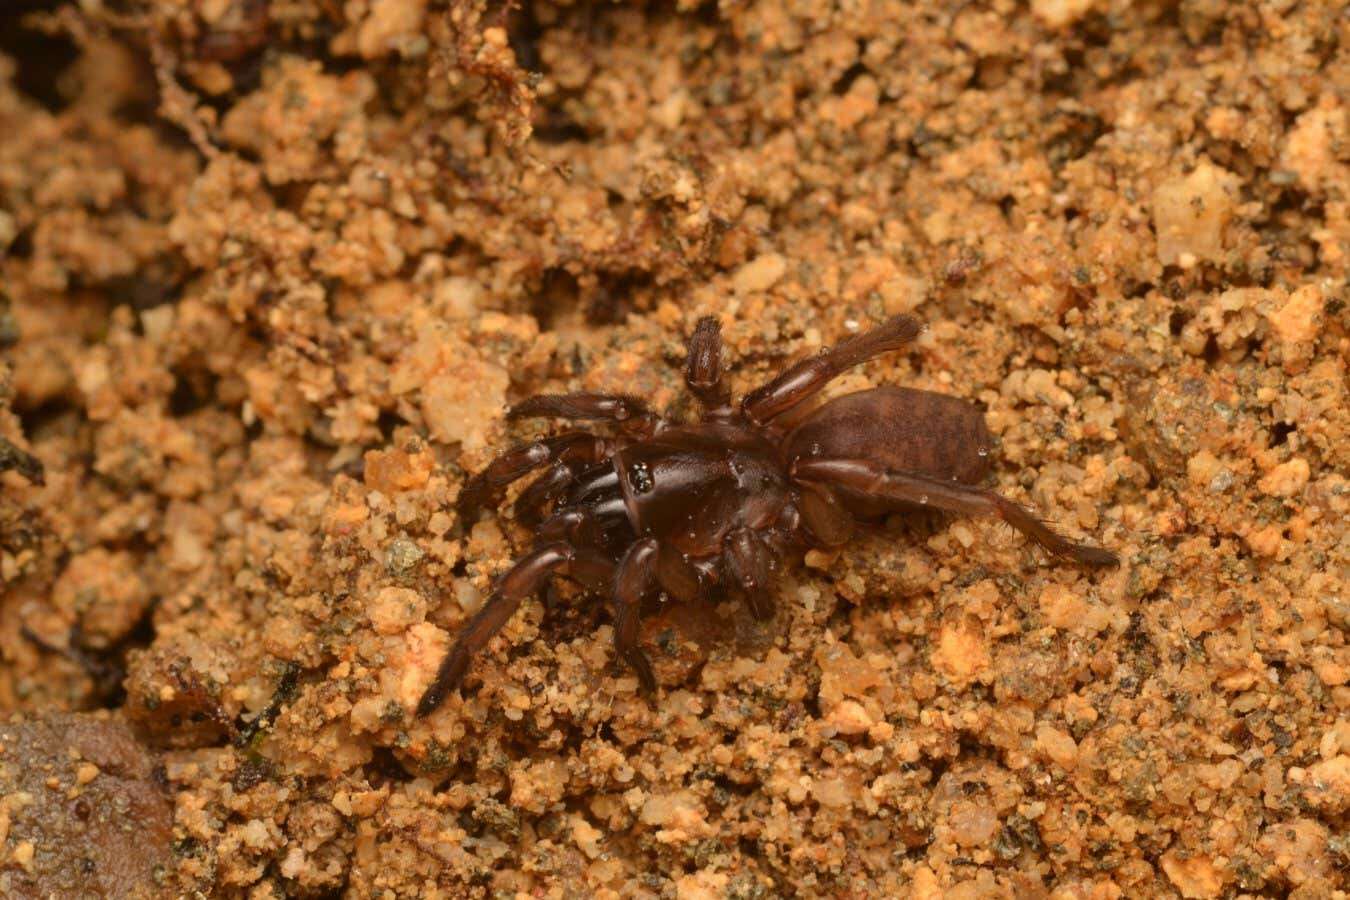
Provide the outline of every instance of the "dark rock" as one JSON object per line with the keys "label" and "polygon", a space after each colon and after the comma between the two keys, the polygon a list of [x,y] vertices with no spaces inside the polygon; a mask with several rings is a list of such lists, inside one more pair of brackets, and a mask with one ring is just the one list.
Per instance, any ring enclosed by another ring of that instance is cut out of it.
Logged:
{"label": "dark rock", "polygon": [[83,897],[148,898],[173,897],[172,804],[154,776],[156,760],[141,746],[123,721],[108,714],[61,714],[30,717],[17,716],[0,725],[0,831],[6,831],[0,851],[0,896],[11,898]]}

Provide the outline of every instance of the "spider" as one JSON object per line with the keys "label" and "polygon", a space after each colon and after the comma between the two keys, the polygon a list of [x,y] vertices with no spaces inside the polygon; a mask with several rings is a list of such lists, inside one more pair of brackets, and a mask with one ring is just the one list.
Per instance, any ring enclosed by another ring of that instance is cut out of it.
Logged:
{"label": "spider", "polygon": [[689,601],[720,585],[741,596],[758,619],[772,617],[775,577],[787,555],[812,547],[835,548],[849,541],[858,522],[873,523],[890,513],[920,509],[999,517],[1057,557],[1088,566],[1114,565],[1117,557],[1105,549],[1066,540],[1021,506],[979,485],[989,471],[990,436],[978,408],[953,396],[889,385],[840,396],[812,409],[803,404],[835,377],[858,364],[911,342],[924,330],[916,319],[902,315],[793,365],[734,404],[724,384],[720,327],[715,317],[700,318],[688,343],[685,383],[702,404],[703,415],[694,423],[668,422],[632,396],[585,393],[533,396],[509,409],[507,419],[544,418],[612,422],[617,433],[606,437],[575,429],[511,449],[467,482],[457,502],[462,521],[470,522],[511,483],[542,468],[542,474],[521,492],[513,507],[517,519],[534,530],[536,545],[501,577],[484,605],[463,629],[418,703],[418,716],[429,714],[460,683],[473,657],[550,575],[564,575],[613,602],[615,653],[634,670],[644,691],[655,692],[656,678],[638,639],[641,602],[656,592]]}

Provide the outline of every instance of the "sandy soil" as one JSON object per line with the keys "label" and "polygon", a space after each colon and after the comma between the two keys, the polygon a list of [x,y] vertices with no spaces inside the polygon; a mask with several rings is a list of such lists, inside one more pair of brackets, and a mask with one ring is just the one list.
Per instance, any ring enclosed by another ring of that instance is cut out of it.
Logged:
{"label": "sandy soil", "polygon": [[[1342,2],[1054,0],[928,3],[485,4],[418,0],[96,0],[54,12],[4,13],[0,51],[0,704],[23,734],[47,734],[56,712],[114,709],[155,755],[153,778],[174,808],[166,855],[145,895],[233,897],[1334,897],[1350,886],[1350,295],[1350,16]],[[791,568],[775,621],[759,626],[734,603],[665,607],[643,625],[663,690],[650,704],[611,657],[608,613],[567,584],[528,604],[476,662],[464,691],[424,721],[410,713],[448,641],[530,536],[506,515],[465,524],[452,508],[467,473],[541,426],[503,421],[505,404],[539,390],[626,390],[682,412],[683,341],[700,314],[720,317],[741,391],[790,360],[901,311],[932,325],[915,349],[838,379],[833,393],[889,382],[945,391],[980,403],[997,441],[995,486],[1076,535],[1119,551],[1121,567],[1096,574],[1052,563],[1011,530],[985,521],[907,522]],[[0,746],[0,880],[22,896],[71,849],[22,830],[30,795],[11,745]],[[87,770],[52,749],[55,791]]]}

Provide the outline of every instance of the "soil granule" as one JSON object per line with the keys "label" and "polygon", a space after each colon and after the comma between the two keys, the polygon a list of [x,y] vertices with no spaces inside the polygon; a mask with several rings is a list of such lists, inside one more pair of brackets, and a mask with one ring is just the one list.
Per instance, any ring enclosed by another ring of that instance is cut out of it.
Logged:
{"label": "soil granule", "polygon": [[[1350,886],[1350,295],[1350,17],[1343,2],[1054,0],[924,3],[487,3],[416,0],[92,0],[74,5],[17,3],[0,26],[0,696],[12,728],[113,728],[90,710],[112,709],[152,756],[134,789],[167,797],[172,825],[144,829],[158,889],[180,897],[1343,897]],[[450,639],[531,536],[505,512],[467,524],[453,510],[467,474],[548,424],[505,422],[505,405],[538,391],[622,391],[684,413],[683,343],[700,315],[720,318],[738,393],[786,364],[900,312],[931,326],[913,348],[837,379],[830,395],[886,383],[938,390],[979,403],[996,441],[993,487],[1123,560],[1105,573],[1056,564],[1011,530],[986,520],[904,521],[788,569],[775,620],[760,625],[734,602],[666,606],[645,618],[642,637],[663,688],[651,702],[612,657],[609,614],[565,582],[525,604],[438,712],[420,721],[411,712]],[[0,800],[0,879],[17,886],[61,849],[14,829],[37,791],[68,791],[83,762],[50,754],[57,788],[8,787]],[[0,745],[0,784],[13,785],[16,745]]]}

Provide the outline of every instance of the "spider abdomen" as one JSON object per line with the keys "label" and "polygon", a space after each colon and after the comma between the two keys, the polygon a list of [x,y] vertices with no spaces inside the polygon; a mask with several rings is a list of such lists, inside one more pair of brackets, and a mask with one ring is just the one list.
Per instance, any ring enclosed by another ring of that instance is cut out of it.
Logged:
{"label": "spider abdomen", "polygon": [[975,484],[985,479],[990,469],[989,450],[992,440],[979,408],[954,396],[914,389],[886,386],[837,397],[815,410],[792,431],[785,445],[789,461],[819,457],[866,459],[895,470],[910,472],[939,480]]}
{"label": "spider abdomen", "polygon": [[[890,470],[916,474],[939,481],[974,485],[983,481],[990,471],[989,450],[992,440],[979,408],[956,397],[915,389],[885,386],[837,397],[815,410],[794,429],[785,443],[788,462],[824,458],[868,460]],[[871,517],[894,508],[894,504],[879,503],[857,491],[836,489],[841,501],[856,514]]]}

